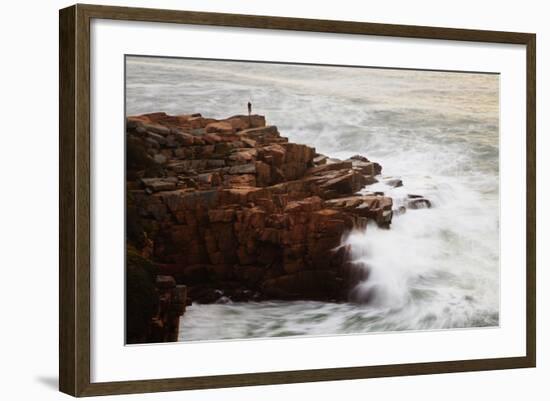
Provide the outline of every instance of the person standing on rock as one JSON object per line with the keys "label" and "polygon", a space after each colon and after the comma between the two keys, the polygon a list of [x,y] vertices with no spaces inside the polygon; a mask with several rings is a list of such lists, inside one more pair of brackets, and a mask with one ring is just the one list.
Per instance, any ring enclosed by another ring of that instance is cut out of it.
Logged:
{"label": "person standing on rock", "polygon": [[252,105],[250,101],[249,101],[247,105],[248,109],[248,115],[249,125],[251,125],[251,119]]}

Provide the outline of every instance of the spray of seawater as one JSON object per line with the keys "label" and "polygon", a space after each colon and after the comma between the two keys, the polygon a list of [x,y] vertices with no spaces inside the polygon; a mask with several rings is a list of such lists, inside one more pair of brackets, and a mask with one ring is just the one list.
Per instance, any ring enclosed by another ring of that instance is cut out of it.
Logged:
{"label": "spray of seawater", "polygon": [[[364,230],[351,232],[344,242],[351,250],[351,257],[356,268],[366,272],[367,279],[352,289],[350,296],[353,302],[367,303],[369,307],[389,316],[387,329],[397,328],[404,325],[415,329],[485,326],[498,325],[498,238],[498,213],[487,213],[490,202],[484,201],[481,195],[446,176],[444,185],[438,184],[442,177],[432,177],[430,188],[424,187],[433,207],[415,210],[410,208],[406,213],[395,216],[390,229],[382,229],[373,224]],[[405,205],[407,201],[407,185],[396,189],[385,187],[386,194],[392,196],[397,207]]]}

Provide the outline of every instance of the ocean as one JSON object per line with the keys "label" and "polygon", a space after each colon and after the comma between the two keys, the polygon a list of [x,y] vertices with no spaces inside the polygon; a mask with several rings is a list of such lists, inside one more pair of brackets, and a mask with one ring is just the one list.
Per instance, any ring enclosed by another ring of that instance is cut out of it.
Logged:
{"label": "ocean", "polygon": [[173,114],[200,113],[204,116],[218,118],[247,113],[247,102],[251,101],[254,113],[261,114],[292,142],[309,144],[325,155],[343,159],[359,153],[383,165],[382,178],[401,178],[403,187],[394,188],[381,182],[365,188],[369,191],[382,191],[393,198],[397,208],[409,194],[420,194],[431,200],[432,208],[413,210],[395,216],[389,231],[370,224],[364,231],[351,232],[341,241],[351,246],[354,263],[358,269],[370,269],[369,278],[351,291],[356,303],[288,302],[280,301],[199,305],[189,306],[181,321],[180,341],[235,339],[308,335],[328,335],[411,330],[435,330],[499,326],[499,75],[493,74],[318,66],[137,57],[128,57],[126,68],[126,114],[133,115],[157,111]]}

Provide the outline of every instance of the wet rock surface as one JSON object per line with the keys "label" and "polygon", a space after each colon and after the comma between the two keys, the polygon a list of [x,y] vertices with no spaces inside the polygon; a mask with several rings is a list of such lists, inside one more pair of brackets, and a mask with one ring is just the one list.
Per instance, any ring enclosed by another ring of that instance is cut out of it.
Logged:
{"label": "wet rock surface", "polygon": [[[337,301],[346,300],[350,289],[358,282],[349,260],[349,252],[341,243],[342,237],[355,228],[365,228],[370,221],[389,229],[392,219],[392,199],[382,194],[363,195],[358,192],[377,181],[383,167],[361,155],[339,161],[317,153],[314,148],[304,144],[291,143],[261,116],[235,116],[222,120],[206,118],[199,114],[171,116],[161,112],[127,117],[127,199],[133,211],[131,224],[147,238],[151,247],[150,257],[157,267],[158,274],[172,276],[178,285],[187,285],[187,299],[203,303],[273,299],[299,299]],[[430,202],[423,198],[409,198],[409,208],[430,207]]]}

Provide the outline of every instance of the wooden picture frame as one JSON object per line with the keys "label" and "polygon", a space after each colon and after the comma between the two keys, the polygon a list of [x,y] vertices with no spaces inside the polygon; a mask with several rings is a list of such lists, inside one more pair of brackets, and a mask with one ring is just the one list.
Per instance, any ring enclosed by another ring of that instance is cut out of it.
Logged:
{"label": "wooden picture frame", "polygon": [[[535,270],[536,232],[536,152],[535,123],[536,119],[535,86],[536,63],[535,58],[536,34],[353,22],[181,11],[86,5],[79,4],[60,10],[59,22],[60,34],[59,104],[60,140],[60,218],[59,367],[59,387],[62,392],[75,396],[86,396],[273,384],[356,379],[395,376],[534,367],[536,362],[536,274]],[[90,20],[102,19],[216,26],[400,37],[413,38],[517,44],[526,46],[527,100],[526,139],[527,143],[526,244],[526,356],[501,358],[322,369],[243,374],[92,383],[90,379],[91,345],[90,322],[90,116]]]}

